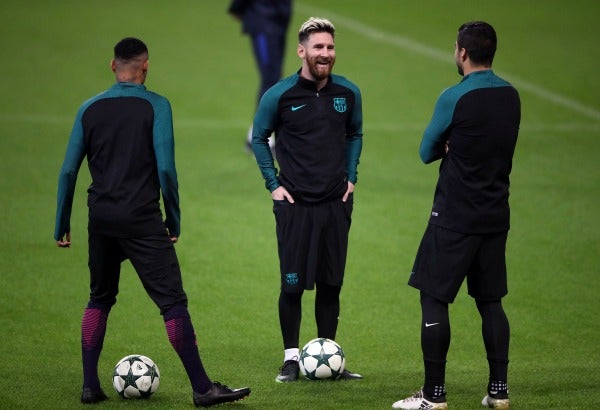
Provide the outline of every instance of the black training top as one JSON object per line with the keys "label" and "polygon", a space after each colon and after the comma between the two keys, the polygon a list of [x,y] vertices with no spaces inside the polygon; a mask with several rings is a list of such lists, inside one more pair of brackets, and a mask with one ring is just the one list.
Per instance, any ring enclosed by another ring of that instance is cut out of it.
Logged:
{"label": "black training top", "polygon": [[[520,101],[518,93],[510,84],[494,74],[492,69],[470,73],[458,84],[445,90],[437,101],[432,119],[424,133],[420,148],[420,155],[423,162],[428,163],[442,158],[431,216],[429,222],[460,233],[481,234],[507,231],[510,227],[509,190],[509,177],[520,124]],[[445,153],[446,141],[450,150]]]}
{"label": "black training top", "polygon": [[[77,175],[82,162],[86,155],[92,182],[88,189],[89,232],[121,237],[137,237],[155,234],[166,226],[171,236],[180,236],[180,215],[177,177],[174,159],[174,144],[171,105],[167,99],[146,89],[144,85],[129,83],[117,83],[109,89],[85,102],[78,111],[70,138],[59,179],[56,221],[54,237],[57,241],[70,231],[70,218]],[[159,200],[162,189],[166,220],[163,225]]]}
{"label": "black training top", "polygon": [[[316,83],[300,77],[299,72],[282,80],[268,90],[261,99],[254,121],[252,143],[254,153],[269,191],[272,191],[282,184],[296,201],[315,203],[342,197],[348,186],[347,182],[357,183],[357,168],[362,147],[362,106],[360,90],[343,76],[331,75],[326,85],[317,92]],[[278,176],[268,144],[268,139],[275,131],[276,151],[277,161],[281,171]]]}

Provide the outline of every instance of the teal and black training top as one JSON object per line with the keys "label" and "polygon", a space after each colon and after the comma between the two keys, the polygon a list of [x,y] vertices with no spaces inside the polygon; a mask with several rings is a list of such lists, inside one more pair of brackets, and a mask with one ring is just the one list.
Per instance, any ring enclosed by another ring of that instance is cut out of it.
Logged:
{"label": "teal and black training top", "polygon": [[[144,85],[129,83],[116,83],[111,88],[83,103],[77,114],[70,137],[64,161],[59,175],[56,221],[54,237],[57,241],[70,231],[70,218],[77,175],[84,157],[86,157],[92,181],[88,189],[89,224],[88,229],[92,233],[121,237],[137,237],[155,234],[166,226],[171,236],[180,236],[180,215],[177,177],[174,159],[174,141],[171,106],[166,98],[147,90]],[[166,219],[163,224],[159,200],[162,190]]]}
{"label": "teal and black training top", "polygon": [[[299,72],[282,80],[269,89],[262,97],[254,120],[252,142],[253,150],[267,188],[270,192],[283,185],[296,201],[310,203],[320,202],[342,197],[347,190],[347,182],[357,183],[357,168],[362,147],[362,108],[361,95],[357,86],[341,76],[331,75],[326,85],[317,92],[316,83],[300,76]],[[280,172],[276,169],[268,144],[268,138],[275,132],[275,149]]]}
{"label": "teal and black training top", "polygon": [[[425,164],[442,158],[430,219],[430,223],[457,232],[468,234],[481,234],[507,231],[510,225],[509,192],[509,177],[520,124],[520,100],[517,90],[490,70],[471,72],[458,84],[443,91],[436,104],[432,119],[424,133],[420,147],[420,157]],[[446,141],[449,149],[445,154]]]}

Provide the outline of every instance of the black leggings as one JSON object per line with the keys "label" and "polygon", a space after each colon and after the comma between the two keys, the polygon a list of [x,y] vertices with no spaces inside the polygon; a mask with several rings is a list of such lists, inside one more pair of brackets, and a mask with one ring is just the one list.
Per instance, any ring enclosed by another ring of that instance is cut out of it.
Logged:
{"label": "black leggings", "polygon": [[[339,294],[340,296],[341,286],[332,286],[317,282],[316,286],[315,307],[315,316],[317,327],[317,336],[335,340],[340,309]],[[295,293],[288,293],[281,290],[279,298],[279,313],[280,323],[283,339],[284,349],[299,347],[299,336],[302,311],[301,302],[303,292]]]}
{"label": "black leggings", "polygon": [[[421,292],[422,323],[421,332],[421,343],[425,368],[425,384],[430,386],[443,385],[445,381],[445,372],[446,358],[450,343],[451,335],[448,308],[448,304]],[[476,304],[482,319],[482,335],[488,359],[490,380],[507,381],[508,356],[510,333],[509,324],[500,300],[492,301],[482,301],[476,300]]]}

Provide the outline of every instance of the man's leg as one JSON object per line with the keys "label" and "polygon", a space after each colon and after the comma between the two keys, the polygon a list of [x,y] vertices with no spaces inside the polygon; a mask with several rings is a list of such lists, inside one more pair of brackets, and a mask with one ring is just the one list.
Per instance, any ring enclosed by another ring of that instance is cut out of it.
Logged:
{"label": "man's leg", "polygon": [[84,312],[82,321],[81,330],[82,363],[83,365],[83,389],[87,388],[93,391],[100,391],[101,389],[98,374],[98,364],[103,345],[105,335],[107,319],[111,308],[108,306],[96,303],[90,301]]}
{"label": "man's leg", "polygon": [[302,314],[302,305],[301,301],[303,293],[289,293],[282,290],[280,293],[279,302],[279,314],[280,324],[283,340],[284,348],[287,349],[299,346],[299,340],[300,326]]}
{"label": "man's leg", "polygon": [[185,369],[193,389],[193,399],[196,406],[206,407],[221,403],[239,400],[251,393],[249,388],[233,389],[219,383],[210,380],[203,366],[198,349],[195,333],[187,307],[187,297],[183,288],[180,268],[174,246],[170,239],[165,233],[155,235],[143,238],[121,239],[121,244],[127,256],[131,261],[149,296],[159,308],[164,320],[169,341],[177,353]]}
{"label": "man's leg", "polygon": [[289,382],[296,381],[299,376],[299,337],[302,312],[301,303],[303,292],[295,293],[286,292],[282,289],[280,293],[279,302],[279,312],[280,326],[283,339],[284,349],[284,363],[279,373],[276,378],[276,382]]}
{"label": "man's leg", "polygon": [[450,343],[450,327],[448,309],[448,304],[421,292],[422,323],[421,330],[421,344],[425,369],[425,380],[423,390],[424,395],[430,399],[436,400],[445,396],[445,378],[446,358]]}
{"label": "man's leg", "polygon": [[101,388],[98,373],[98,364],[104,341],[108,316],[112,307],[116,302],[122,257],[118,244],[111,238],[99,235],[90,234],[88,239],[89,253],[88,265],[90,270],[90,300],[83,314],[81,329],[81,337],[83,376],[83,388],[81,401],[85,403],[92,403],[108,399]]}
{"label": "man's leg", "polygon": [[510,330],[509,323],[500,300],[490,302],[476,301],[477,307],[480,313],[482,320],[482,334],[489,364],[489,371],[488,394],[492,397],[498,399],[508,399],[507,377],[509,360],[508,358],[510,334]]}
{"label": "man's leg", "polygon": [[194,391],[203,394],[210,390],[212,386],[212,382],[207,375],[202,363],[197,346],[197,342],[195,333],[187,307],[181,303],[166,310],[163,315],[164,320],[169,340],[174,349],[177,353],[186,371]]}
{"label": "man's leg", "polygon": [[340,301],[339,297],[341,289],[341,286],[332,286],[317,282],[316,285],[315,308],[315,316],[316,320],[318,337],[327,338],[335,341],[340,311]]}

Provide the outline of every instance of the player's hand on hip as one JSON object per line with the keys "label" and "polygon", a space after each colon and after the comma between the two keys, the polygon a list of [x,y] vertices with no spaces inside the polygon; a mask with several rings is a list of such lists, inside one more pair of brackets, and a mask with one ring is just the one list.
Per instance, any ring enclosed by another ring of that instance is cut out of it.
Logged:
{"label": "player's hand on hip", "polygon": [[348,186],[347,190],[344,195],[342,199],[343,202],[346,202],[348,198],[349,195],[354,192],[354,185],[352,182],[348,182]]}
{"label": "player's hand on hip", "polygon": [[279,186],[279,187],[272,191],[271,194],[273,200],[286,200],[291,203],[295,203],[293,198],[289,193],[283,186]]}
{"label": "player's hand on hip", "polygon": [[70,247],[71,243],[71,237],[70,232],[67,232],[64,237],[63,237],[59,240],[56,241],[58,247],[67,248],[65,247]]}

